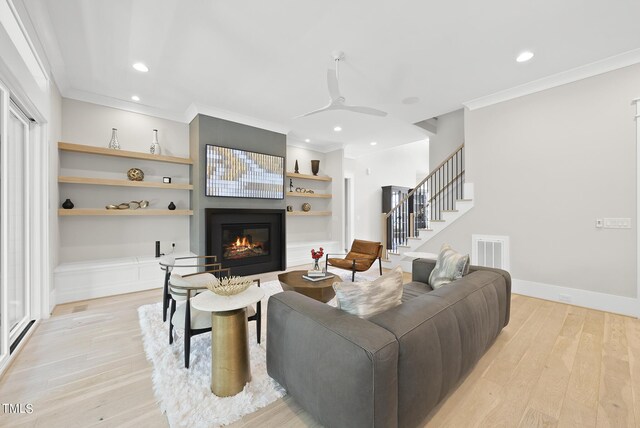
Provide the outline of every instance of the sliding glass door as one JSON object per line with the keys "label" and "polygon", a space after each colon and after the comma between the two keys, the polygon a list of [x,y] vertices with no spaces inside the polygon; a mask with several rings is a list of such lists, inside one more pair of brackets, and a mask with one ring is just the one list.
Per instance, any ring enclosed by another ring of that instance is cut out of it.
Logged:
{"label": "sliding glass door", "polygon": [[31,147],[33,143],[31,132],[33,121],[29,120],[18,105],[14,104],[6,87],[0,81],[0,372],[6,367],[6,363],[34,319],[33,293],[31,268],[38,265],[31,266],[32,251],[38,245],[30,245],[33,220],[41,214],[32,210],[31,199],[34,193],[31,175],[36,171],[33,165]]}
{"label": "sliding glass door", "polygon": [[3,195],[2,202],[5,208],[7,226],[4,237],[7,243],[6,275],[7,321],[7,326],[10,345],[14,342],[22,332],[30,320],[30,288],[28,258],[28,244],[29,240],[27,224],[29,216],[28,195],[29,184],[28,169],[29,128],[30,122],[16,106],[11,104],[8,112],[7,127],[6,154],[7,158],[5,179],[7,192]]}

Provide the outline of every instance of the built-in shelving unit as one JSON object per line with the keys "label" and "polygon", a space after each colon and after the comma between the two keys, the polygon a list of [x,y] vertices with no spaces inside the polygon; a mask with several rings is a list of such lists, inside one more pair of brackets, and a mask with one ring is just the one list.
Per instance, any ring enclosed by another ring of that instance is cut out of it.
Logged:
{"label": "built-in shelving unit", "polygon": [[[178,164],[187,166],[193,164],[193,159],[145,153],[68,143],[59,141],[58,146],[60,151],[80,153],[91,155],[106,156]],[[192,191],[194,185],[187,183],[164,183],[157,181],[134,181],[123,179],[102,178],[96,177],[66,176],[58,176],[58,182],[62,184],[75,184],[101,186],[116,186],[120,187]],[[168,210],[164,209],[108,210],[104,208],[74,208],[69,210],[59,209],[58,216],[163,216],[188,216],[193,215],[193,211],[185,209]]]}
{"label": "built-in shelving unit", "polygon": [[293,172],[288,172],[287,171],[286,176],[290,178],[296,178],[309,180],[322,181],[332,181],[332,178],[328,176],[317,176],[305,174],[301,174]]}
{"label": "built-in shelving unit", "polygon": [[138,181],[123,180],[85,177],[81,177],[59,176],[58,179],[59,183],[83,184],[94,185],[114,186],[131,187],[156,188],[179,190],[192,190],[194,186],[190,184],[162,183],[158,182]]}
{"label": "built-in shelving unit", "polygon": [[[327,183],[332,181],[332,177],[326,176],[318,176],[306,174],[301,174],[293,172],[287,172],[286,175],[288,178],[318,181]],[[331,199],[332,195],[329,193],[311,193],[288,191],[286,194],[287,197],[304,198],[325,199],[323,200]],[[312,211],[288,211],[287,216],[309,216],[313,217],[322,216],[331,216],[331,211],[322,210],[318,211],[310,210]]]}
{"label": "built-in shelving unit", "polygon": [[79,209],[59,209],[58,212],[59,216],[184,216],[193,215],[193,210],[188,210],[148,209],[127,209],[121,210],[113,209],[109,210],[107,209],[93,209],[81,208]]}
{"label": "built-in shelving unit", "polygon": [[287,191],[286,196],[296,197],[317,198],[330,198],[333,196],[330,194],[309,193],[297,192],[288,192]]}
{"label": "built-in shelving unit", "polygon": [[331,211],[306,211],[308,212],[302,211],[289,211],[286,215],[293,216],[329,216],[332,214]]}
{"label": "built-in shelving unit", "polygon": [[193,165],[193,159],[179,157],[160,155],[155,155],[146,153],[111,149],[107,148],[83,145],[63,142],[59,142],[58,145],[59,150],[69,151],[74,152],[118,157],[149,160],[154,161],[171,163]]}

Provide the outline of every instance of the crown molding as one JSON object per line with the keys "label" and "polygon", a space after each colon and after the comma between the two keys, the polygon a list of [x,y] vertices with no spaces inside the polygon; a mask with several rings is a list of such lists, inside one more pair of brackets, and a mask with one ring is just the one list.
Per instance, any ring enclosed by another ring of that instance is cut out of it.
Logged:
{"label": "crown molding", "polygon": [[527,95],[542,91],[604,73],[639,63],[640,63],[640,49],[636,49],[592,63],[578,67],[546,77],[521,85],[489,95],[461,103],[470,110],[474,110]]}
{"label": "crown molding", "polygon": [[345,145],[341,143],[324,144],[321,146],[314,145],[309,143],[305,143],[300,141],[294,140],[287,138],[287,146],[288,146],[314,151],[321,153],[328,153],[337,150],[344,149]]}
{"label": "crown molding", "polygon": [[173,112],[133,102],[111,97],[101,95],[72,88],[64,90],[60,88],[62,97],[66,98],[90,103],[118,109],[179,122],[184,122],[184,114],[179,112]]}

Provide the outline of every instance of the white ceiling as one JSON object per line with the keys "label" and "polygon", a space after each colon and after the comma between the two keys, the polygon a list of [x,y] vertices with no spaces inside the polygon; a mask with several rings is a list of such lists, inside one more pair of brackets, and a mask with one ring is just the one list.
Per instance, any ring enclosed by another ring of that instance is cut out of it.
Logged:
{"label": "white ceiling", "polygon": [[[463,107],[468,101],[639,48],[640,38],[637,21],[640,16],[639,0],[556,0],[440,1],[410,0],[398,2],[364,0],[338,1],[279,0],[275,1],[131,0],[90,1],[76,0],[23,0],[52,66],[54,76],[64,96],[127,103],[133,94],[139,95],[143,106],[171,117],[183,117],[196,106],[198,111],[224,111],[255,119],[290,132],[292,140],[312,139],[310,144],[320,149],[349,144],[353,150],[371,150],[370,141],[377,141],[379,149],[423,139],[426,133],[410,124]],[[374,107],[391,113],[387,118],[370,117],[348,112],[329,112],[305,118],[294,117],[327,104],[326,69],[334,64],[329,54],[337,48],[346,52],[346,60],[340,66],[340,88],[348,103]],[[521,64],[513,59],[524,49],[535,52],[534,60]],[[132,70],[131,64],[138,61],[146,62],[151,72],[144,74]],[[420,97],[414,105],[401,103],[406,97]],[[344,128],[340,134],[331,130],[338,124]]]}

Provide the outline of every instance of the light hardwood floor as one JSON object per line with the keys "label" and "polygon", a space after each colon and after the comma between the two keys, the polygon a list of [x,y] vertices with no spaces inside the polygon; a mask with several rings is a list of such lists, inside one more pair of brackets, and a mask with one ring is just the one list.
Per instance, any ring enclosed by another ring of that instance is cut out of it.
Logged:
{"label": "light hardwood floor", "polygon": [[[640,320],[521,296],[513,294],[511,321],[470,374],[434,413],[426,427],[502,426],[507,427],[623,427],[640,426]],[[143,292],[57,306],[51,319],[41,322],[16,360],[0,380],[0,403],[32,403],[34,411],[31,415],[8,415],[0,413],[0,426],[45,427],[76,427],[105,426],[166,427],[167,422],[156,401],[152,390],[151,367],[144,354],[136,310],[140,305],[160,301],[161,290]],[[236,422],[233,427],[288,427],[319,426],[292,399],[286,397]],[[275,273],[259,276],[265,281],[275,279]]]}

